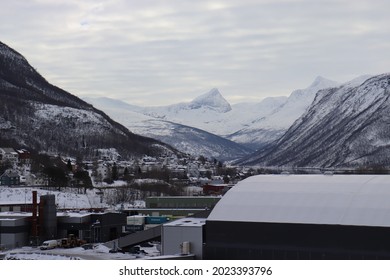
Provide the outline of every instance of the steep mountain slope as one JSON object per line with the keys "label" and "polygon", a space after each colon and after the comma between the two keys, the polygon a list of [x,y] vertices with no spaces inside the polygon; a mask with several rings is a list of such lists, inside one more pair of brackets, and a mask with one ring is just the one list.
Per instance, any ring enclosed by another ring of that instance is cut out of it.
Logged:
{"label": "steep mountain slope", "polygon": [[[215,158],[222,161],[233,160],[248,155],[254,151],[243,146],[221,137],[196,128],[183,125],[171,122],[159,120],[149,120],[147,126],[149,129],[142,134],[159,140],[172,146],[181,151],[197,156],[202,155],[209,158]],[[164,129],[165,133],[161,133]]]}
{"label": "steep mountain slope", "polygon": [[0,42],[0,145],[13,146],[17,147],[24,146],[39,151],[49,151],[55,153],[63,153],[73,155],[94,155],[97,149],[115,148],[122,154],[126,156],[153,152],[160,153],[172,148],[165,147],[160,142],[131,133],[123,126],[115,122],[102,112],[73,95],[48,83],[27,61],[22,55]]}
{"label": "steep mountain slope", "polygon": [[227,138],[238,143],[244,143],[248,146],[260,148],[280,138],[294,122],[297,119],[303,114],[313,101],[317,92],[322,89],[336,86],[339,83],[318,76],[311,85],[305,89],[300,89],[293,91],[286,101],[269,114],[256,119],[251,122],[251,125],[244,128],[226,137]]}
{"label": "steep mountain slope", "polygon": [[183,152],[196,156],[202,155],[215,158],[219,160],[230,160],[240,158],[253,152],[254,151],[221,137],[196,128],[164,120],[160,118],[146,115],[141,113],[144,109],[139,107],[133,106],[121,101],[107,98],[85,98],[86,101],[91,103],[95,106],[102,109],[115,120],[127,127],[132,131],[138,134],[160,140]]}
{"label": "steep mountain slope", "polygon": [[318,167],[363,166],[379,165],[390,166],[390,148],[390,74],[384,74],[370,78],[362,84],[357,86],[352,82],[337,88],[326,89],[318,92],[312,105],[290,128],[283,137],[271,147],[261,151],[244,160],[240,164],[276,166],[303,166]]}

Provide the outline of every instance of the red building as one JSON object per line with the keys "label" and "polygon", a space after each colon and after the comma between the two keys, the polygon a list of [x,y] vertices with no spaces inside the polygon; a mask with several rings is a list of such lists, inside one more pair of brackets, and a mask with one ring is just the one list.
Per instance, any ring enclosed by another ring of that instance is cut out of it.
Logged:
{"label": "red building", "polygon": [[215,184],[209,183],[207,184],[202,186],[204,195],[221,195],[228,191],[232,186],[233,185],[227,184]]}

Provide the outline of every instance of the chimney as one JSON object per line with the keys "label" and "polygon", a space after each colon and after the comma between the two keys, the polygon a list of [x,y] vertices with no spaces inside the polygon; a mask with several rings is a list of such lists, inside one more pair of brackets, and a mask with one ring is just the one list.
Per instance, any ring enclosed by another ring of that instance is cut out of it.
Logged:
{"label": "chimney", "polygon": [[38,236],[38,232],[37,215],[38,206],[37,201],[37,191],[33,191],[32,194],[32,200],[33,205],[32,212],[32,226],[31,235],[33,239],[37,238]]}

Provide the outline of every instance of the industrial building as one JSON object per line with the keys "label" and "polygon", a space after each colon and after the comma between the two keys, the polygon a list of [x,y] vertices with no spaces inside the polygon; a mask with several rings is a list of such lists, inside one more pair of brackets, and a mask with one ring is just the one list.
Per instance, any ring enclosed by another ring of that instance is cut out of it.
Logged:
{"label": "industrial building", "polygon": [[195,259],[202,259],[203,255],[203,240],[205,221],[207,219],[201,218],[196,218],[188,217],[171,222],[163,225],[162,228],[161,238],[162,246],[162,255],[177,255],[177,254],[185,256],[186,255],[193,255]]}
{"label": "industrial building", "polygon": [[126,214],[115,212],[94,213],[88,212],[57,212],[54,195],[41,195],[38,203],[37,191],[33,191],[33,201],[30,213],[26,212],[0,212],[0,247],[9,249],[29,245],[40,245],[44,240],[59,239],[64,238],[70,235],[73,235],[88,242],[106,242],[117,238],[121,235],[123,227],[126,225]]}
{"label": "industrial building", "polygon": [[179,208],[185,209],[192,208],[201,209],[210,208],[214,207],[216,203],[220,200],[220,196],[161,196],[157,197],[150,197],[146,198],[146,207],[149,208],[174,208],[172,209]]}
{"label": "industrial building", "polygon": [[29,222],[32,214],[18,215],[6,213],[1,213],[0,218],[0,250],[18,247],[29,244],[28,243],[31,226]]}
{"label": "industrial building", "polygon": [[137,215],[160,216],[167,216],[173,219],[202,214],[205,210],[209,210],[213,208],[221,198],[221,196],[152,196],[145,199],[146,208],[137,208],[123,209],[122,211],[130,215]]}
{"label": "industrial building", "polygon": [[94,243],[99,242],[106,242],[117,238],[121,235],[123,227],[126,225],[126,214],[114,212],[91,213],[89,212],[64,212],[58,214],[57,218],[58,222],[58,236],[65,237],[72,234],[88,242]]}
{"label": "industrial building", "polygon": [[203,254],[205,259],[390,259],[390,188],[388,175],[259,175],[241,181],[228,192],[214,208],[206,221],[205,232],[205,246]]}
{"label": "industrial building", "polygon": [[[390,259],[390,188],[388,175],[260,175],[247,178],[230,189],[224,196],[220,197],[208,217],[187,217],[160,224],[162,217],[158,217],[159,223],[149,229],[117,238],[126,222],[126,213],[63,213],[56,216],[56,229],[58,238],[72,234],[90,242],[103,242],[119,238],[114,242],[119,248],[126,249],[143,242],[161,239],[162,254],[180,257],[190,256],[195,259],[223,260],[276,259],[292,260],[299,259],[307,260],[316,259]],[[8,217],[0,213],[0,244],[12,243],[14,247],[23,245],[31,231],[33,218],[31,214]],[[161,200],[153,197],[148,206],[160,207],[169,206],[169,198],[165,200],[168,204],[159,204]],[[142,220],[146,225],[146,220],[154,221],[154,216],[143,216]],[[51,205],[51,198],[47,197],[45,205]],[[39,215],[37,221],[41,228],[45,228],[41,222]],[[51,233],[49,218],[46,232]],[[136,217],[128,217],[135,224]],[[46,212],[40,212],[45,216],[51,216]]]}

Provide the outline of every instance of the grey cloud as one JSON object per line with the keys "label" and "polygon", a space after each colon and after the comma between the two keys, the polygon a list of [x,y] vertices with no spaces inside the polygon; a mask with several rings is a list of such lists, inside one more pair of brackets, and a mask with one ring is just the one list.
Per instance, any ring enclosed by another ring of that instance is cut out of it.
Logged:
{"label": "grey cloud", "polygon": [[2,40],[25,55],[36,68],[51,82],[77,95],[102,95],[120,98],[135,104],[146,104],[153,100],[158,105],[188,100],[217,86],[228,100],[230,95],[236,102],[238,96],[261,97],[273,95],[286,95],[295,89],[307,86],[315,76],[321,75],[341,82],[362,74],[387,72],[390,66],[387,57],[390,20],[387,15],[390,5],[385,1],[259,1],[255,0],[201,1],[176,0],[168,1],[149,0],[145,1],[44,1],[22,1],[2,1],[7,10],[0,10],[0,32],[3,36]]}

